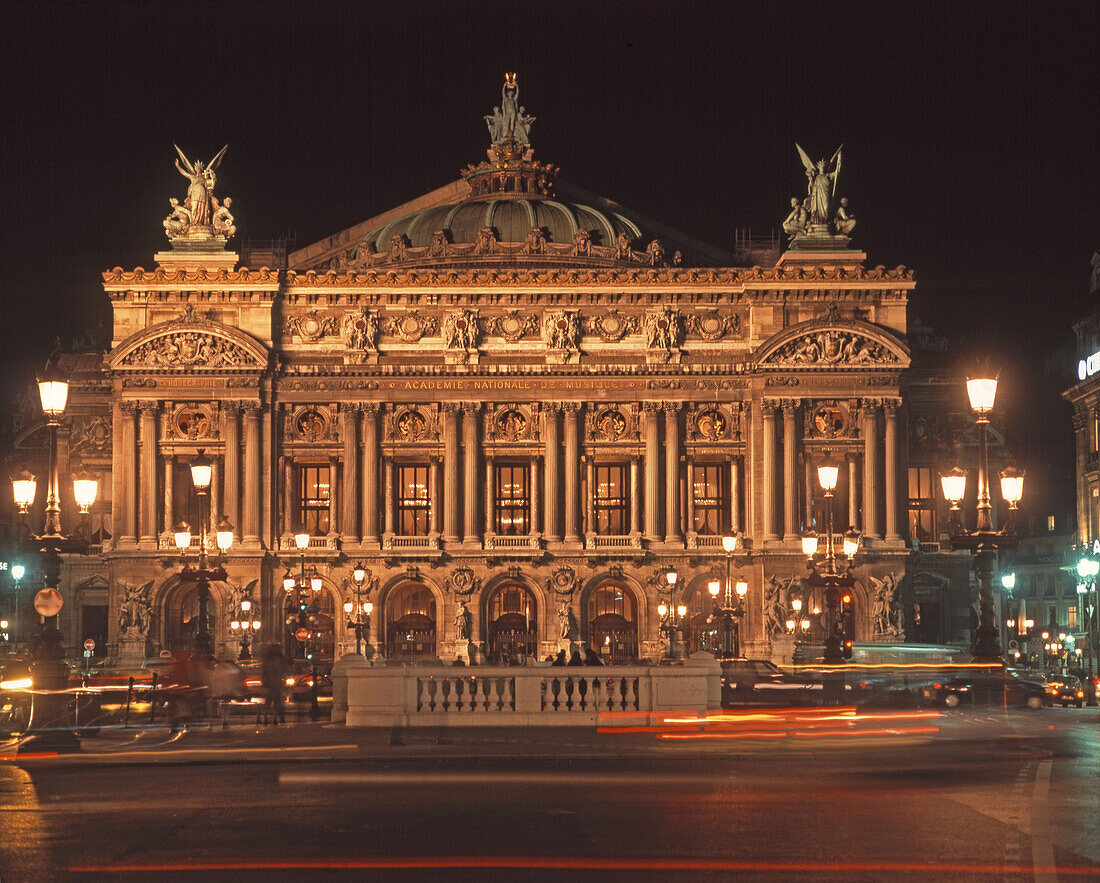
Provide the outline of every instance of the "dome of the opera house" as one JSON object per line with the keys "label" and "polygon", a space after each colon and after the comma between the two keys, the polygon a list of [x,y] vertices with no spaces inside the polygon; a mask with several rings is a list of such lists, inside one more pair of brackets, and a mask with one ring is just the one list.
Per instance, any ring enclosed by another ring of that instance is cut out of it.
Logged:
{"label": "dome of the opera house", "polygon": [[570,243],[579,229],[587,230],[594,245],[608,246],[614,244],[619,234],[624,233],[635,243],[645,244],[647,233],[640,225],[619,212],[598,209],[581,203],[548,198],[510,198],[468,199],[457,204],[433,207],[413,212],[379,225],[368,231],[361,241],[369,243],[376,252],[386,250],[395,235],[403,236],[411,247],[428,246],[434,231],[443,230],[452,243],[473,243],[482,228],[491,228],[500,242],[522,242],[533,227],[541,228],[549,243]]}

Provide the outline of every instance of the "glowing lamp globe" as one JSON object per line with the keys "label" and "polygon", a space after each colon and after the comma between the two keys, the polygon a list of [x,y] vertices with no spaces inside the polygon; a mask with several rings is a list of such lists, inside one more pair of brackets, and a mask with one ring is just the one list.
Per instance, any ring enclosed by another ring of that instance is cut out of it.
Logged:
{"label": "glowing lamp globe", "polygon": [[11,572],[13,580],[18,581],[22,579],[25,574],[25,567],[21,564],[14,564],[11,568]]}
{"label": "glowing lamp globe", "polygon": [[1000,474],[1001,493],[1004,500],[1009,503],[1010,508],[1015,509],[1021,499],[1025,472],[1008,466]]}
{"label": "glowing lamp globe", "polygon": [[739,581],[736,585],[735,589],[738,596],[743,598],[747,595],[748,591],[748,586],[747,582]]}
{"label": "glowing lamp globe", "polygon": [[820,485],[823,490],[830,492],[834,490],[837,484],[839,472],[839,467],[829,462],[818,467],[818,476]]}
{"label": "glowing lamp globe", "polygon": [[43,411],[50,419],[55,420],[62,415],[66,407],[69,384],[57,370],[51,370],[38,380],[41,407]]}
{"label": "glowing lamp globe", "polygon": [[801,542],[803,552],[807,557],[811,557],[816,553],[818,545],[818,538],[816,534],[809,534],[802,537]]}
{"label": "glowing lamp globe", "polygon": [[73,475],[74,498],[81,514],[87,514],[98,496],[98,480],[89,472],[79,472]]}
{"label": "glowing lamp globe", "polygon": [[1010,592],[1015,586],[1016,580],[1016,576],[1014,572],[1010,572],[1002,575],[1001,580],[1003,587]]}
{"label": "glowing lamp globe", "polygon": [[670,571],[666,573],[666,581],[670,586],[674,586],[676,582],[677,578],[677,573],[674,571]]}
{"label": "glowing lamp globe", "polygon": [[186,523],[181,521],[174,530],[174,539],[177,549],[182,551],[189,548],[191,543],[191,532],[189,527]]}
{"label": "glowing lamp globe", "polygon": [[309,545],[310,536],[307,532],[302,532],[294,535],[295,547],[300,550],[306,549]]}
{"label": "glowing lamp globe", "polygon": [[353,578],[357,583],[361,583],[364,581],[366,573],[366,567],[361,563],[357,563],[353,571]]}
{"label": "glowing lamp globe", "polygon": [[369,615],[373,612],[373,602],[368,601],[363,605],[366,613]]}
{"label": "glowing lamp globe", "polygon": [[310,578],[310,584],[312,591],[317,592],[322,588],[323,583],[322,579],[319,575],[315,574]]}
{"label": "glowing lamp globe", "polygon": [[723,536],[722,542],[723,548],[726,553],[733,553],[736,549],[738,543],[738,539],[736,535]]}
{"label": "glowing lamp globe", "polygon": [[343,604],[343,608],[345,613],[350,616],[354,609],[354,602],[348,601]]}
{"label": "glowing lamp globe", "polygon": [[245,599],[241,601],[240,608],[242,612],[246,613],[250,612],[252,604],[250,600]]}
{"label": "glowing lamp globe", "polygon": [[719,592],[719,582],[716,580],[712,580],[708,582],[708,591],[712,598],[716,598]]}
{"label": "glowing lamp globe", "polygon": [[220,551],[224,553],[232,546],[234,529],[232,524],[224,517],[222,517],[216,527],[216,544]]}
{"label": "glowing lamp globe", "polygon": [[205,456],[204,450],[200,449],[196,458],[191,463],[190,468],[193,484],[196,489],[200,491],[208,490],[212,481],[213,469],[213,465],[211,460]]}
{"label": "glowing lamp globe", "polygon": [[859,534],[852,529],[844,534],[842,547],[844,555],[850,558],[854,556],[857,552],[859,547]]}
{"label": "glowing lamp globe", "polygon": [[687,609],[685,605],[682,604],[677,607],[677,613],[680,618],[686,615]]}
{"label": "glowing lamp globe", "polygon": [[794,611],[797,613],[801,611],[803,604],[802,600],[800,598],[796,598],[791,601],[791,605]]}
{"label": "glowing lamp globe", "polygon": [[968,395],[972,409],[980,415],[984,415],[991,411],[994,405],[998,382],[996,377],[988,377],[968,378],[966,383]]}
{"label": "glowing lamp globe", "polygon": [[57,615],[63,606],[63,600],[61,594],[55,589],[47,587],[41,590],[35,595],[34,602],[34,608],[38,614],[44,617],[49,617]]}
{"label": "glowing lamp globe", "polygon": [[663,618],[667,615],[668,611],[668,606],[663,602],[658,604],[657,609],[659,616]]}
{"label": "glowing lamp globe", "polygon": [[941,474],[941,484],[944,497],[953,507],[957,509],[965,494],[966,480],[966,472],[955,465],[949,472]]}
{"label": "glowing lamp globe", "polygon": [[285,592],[289,592],[295,588],[295,578],[290,574],[289,569],[285,572],[282,583]]}
{"label": "glowing lamp globe", "polygon": [[36,476],[25,469],[12,476],[13,498],[20,512],[25,514],[33,503],[36,495]]}

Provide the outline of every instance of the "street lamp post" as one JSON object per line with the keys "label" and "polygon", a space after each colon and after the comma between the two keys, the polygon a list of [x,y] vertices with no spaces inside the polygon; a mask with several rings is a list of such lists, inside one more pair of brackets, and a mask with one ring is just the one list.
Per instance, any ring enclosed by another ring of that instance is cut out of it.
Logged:
{"label": "street lamp post", "polygon": [[[48,479],[43,532],[38,535],[29,534],[22,539],[25,550],[40,554],[45,586],[34,598],[35,609],[42,617],[41,629],[32,651],[31,677],[35,691],[26,739],[19,745],[18,753],[51,751],[60,753],[79,751],[80,743],[74,729],[67,725],[68,697],[65,691],[68,685],[69,668],[65,663],[57,617],[63,603],[59,590],[63,553],[87,553],[87,543],[84,539],[65,536],[61,530],[57,431],[67,403],[68,382],[55,365],[47,369],[38,382],[41,406],[47,418],[48,438]],[[13,478],[13,496],[21,514],[25,515],[35,498],[36,478],[25,472]],[[89,476],[74,484],[74,494],[81,513],[86,514],[97,496],[98,482]]]}
{"label": "street lamp post", "polygon": [[677,659],[676,640],[676,634],[682,623],[687,611],[686,605],[675,606],[675,587],[678,576],[674,569],[666,572],[666,580],[669,587],[669,601],[667,605],[663,602],[659,603],[657,608],[661,621],[660,630],[667,634],[669,645],[668,659]]}
{"label": "street lamp post", "polygon": [[373,611],[373,605],[371,601],[362,602],[361,595],[366,576],[366,568],[360,561],[353,570],[353,580],[355,587],[355,601],[346,601],[344,606],[348,627],[354,630],[356,637],[356,648],[355,652],[357,656],[363,656],[363,633],[367,634],[366,650],[368,659],[373,658],[374,650],[369,641],[370,616]]}
{"label": "street lamp post", "polygon": [[260,620],[253,618],[251,600],[246,598],[240,602],[240,618],[230,622],[229,628],[232,633],[239,638],[240,653],[239,651],[238,661],[247,661],[252,659],[250,647],[262,624]]}
{"label": "street lamp post", "polygon": [[[195,653],[206,662],[212,661],[214,654],[214,645],[210,625],[210,582],[227,580],[227,572],[220,564],[212,567],[208,556],[209,534],[209,496],[214,464],[205,455],[205,451],[201,448],[190,466],[193,486],[199,499],[199,553],[198,566],[193,568],[185,563],[180,575],[181,581],[193,581],[197,584],[198,621],[194,645]],[[216,547],[222,555],[231,547],[233,539],[233,526],[223,518],[214,529]],[[175,530],[175,543],[183,557],[191,545],[191,533],[188,524],[181,522]]]}
{"label": "street lamp post", "polygon": [[[708,582],[708,590],[713,602],[715,613],[720,618],[721,630],[721,641],[717,654],[720,659],[741,658],[740,636],[740,623],[745,613],[743,601],[748,589],[747,583],[742,581],[734,583],[732,575],[733,554],[739,540],[735,534],[723,537],[723,548],[726,553],[726,579],[723,587],[717,579]],[[723,595],[723,604],[719,607],[718,596],[721,591]],[[735,592],[737,599],[736,607],[733,602]]]}
{"label": "street lamp post", "polygon": [[[1096,659],[1098,638],[1097,631],[1096,599],[1097,587],[1097,577],[1100,572],[1100,560],[1084,556],[1079,559],[1077,566],[1077,571],[1079,579],[1077,590],[1082,607],[1087,616],[1086,623],[1089,647],[1089,674],[1091,678],[1096,672]],[[1095,701],[1094,696],[1090,695],[1090,704]]]}
{"label": "street lamp post", "polygon": [[995,530],[992,519],[988,472],[987,429],[996,394],[997,381],[995,377],[982,376],[967,379],[967,391],[978,429],[978,463],[975,529],[968,531],[962,521],[960,505],[965,493],[966,473],[957,467],[940,477],[944,495],[951,505],[952,516],[956,521],[956,528],[950,539],[955,550],[966,550],[972,553],[979,589],[979,620],[972,648],[973,661],[997,664],[1003,664],[995,615],[993,584],[994,561],[998,550],[1016,548],[1013,520],[1022,492],[1024,473],[1010,467],[1000,473],[1002,496],[1009,504],[1010,515],[1002,530]]}
{"label": "street lamp post", "polygon": [[[854,581],[850,566],[841,573],[837,568],[837,558],[833,534],[832,498],[838,479],[839,468],[828,462],[818,467],[818,479],[825,496],[826,518],[826,539],[823,569],[815,565],[813,557],[817,546],[816,534],[803,539],[803,550],[809,558],[811,571],[808,581],[812,592],[820,587],[820,595],[824,600],[826,619],[825,623],[824,664],[844,664],[852,636],[846,634],[843,612],[843,598],[851,596]],[[850,565],[858,545],[856,539],[845,535],[844,550],[848,555]]]}

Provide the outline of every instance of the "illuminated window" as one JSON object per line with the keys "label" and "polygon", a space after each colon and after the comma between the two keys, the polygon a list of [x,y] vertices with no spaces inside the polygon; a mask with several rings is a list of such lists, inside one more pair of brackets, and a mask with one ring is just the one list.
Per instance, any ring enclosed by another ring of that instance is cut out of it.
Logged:
{"label": "illuminated window", "polygon": [[1055,520],[1055,516],[1052,514],[1047,516],[1047,530],[1052,533],[1056,530]]}
{"label": "illuminated window", "polygon": [[920,542],[935,542],[937,538],[934,487],[932,469],[927,467],[908,467],[908,496],[909,536]]}
{"label": "illuminated window", "polygon": [[625,465],[596,465],[595,470],[594,506],[596,522],[595,532],[602,535],[626,535],[629,531],[629,522],[628,471]]}
{"label": "illuminated window", "polygon": [[326,465],[322,466],[302,465],[299,469],[299,504],[302,529],[313,536],[326,535],[330,530],[330,496],[331,492],[330,467]]}
{"label": "illuminated window", "polygon": [[530,503],[530,476],[529,465],[501,463],[495,466],[495,532],[500,535],[525,535],[529,533]]}
{"label": "illuminated window", "polygon": [[1077,605],[1073,604],[1067,605],[1066,614],[1066,619],[1065,624],[1068,630],[1076,630],[1077,626]]}
{"label": "illuminated window", "polygon": [[699,534],[714,536],[726,534],[728,523],[727,474],[725,466],[720,464],[695,464],[694,471],[693,495],[694,499],[694,523],[692,527]]}
{"label": "illuminated window", "polygon": [[400,465],[398,469],[398,494],[397,501],[399,534],[405,536],[427,536],[429,532],[431,503],[429,485],[429,469],[427,465]]}

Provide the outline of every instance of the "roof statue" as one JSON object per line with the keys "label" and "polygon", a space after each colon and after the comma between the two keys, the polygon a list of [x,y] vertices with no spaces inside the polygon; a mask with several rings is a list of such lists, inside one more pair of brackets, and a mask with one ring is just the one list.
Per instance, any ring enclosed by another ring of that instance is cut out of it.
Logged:
{"label": "roof statue", "polygon": [[526,114],[526,109],[518,104],[519,91],[517,81],[517,73],[505,73],[501,105],[493,107],[493,113],[484,117],[490,132],[491,144],[495,147],[510,141],[522,146],[530,146],[530,128],[536,117]]}
{"label": "roof statue", "polygon": [[796,147],[807,177],[807,196],[800,202],[796,196],[791,198],[791,210],[782,223],[783,230],[788,234],[793,248],[846,247],[850,235],[856,224],[854,215],[848,206],[848,199],[836,199],[837,181],[842,161],[842,144],[829,160],[819,159],[815,163],[797,142]]}
{"label": "roof statue", "polygon": [[222,204],[214,195],[216,183],[216,171],[227,149],[227,144],[206,165],[200,160],[191,162],[178,146],[174,145],[178,155],[174,166],[189,183],[186,197],[182,204],[175,197],[169,200],[172,211],[162,224],[169,239],[174,241],[185,237],[189,239],[211,239],[218,235],[226,240],[235,234],[234,218],[229,210],[233,200],[226,198]]}

